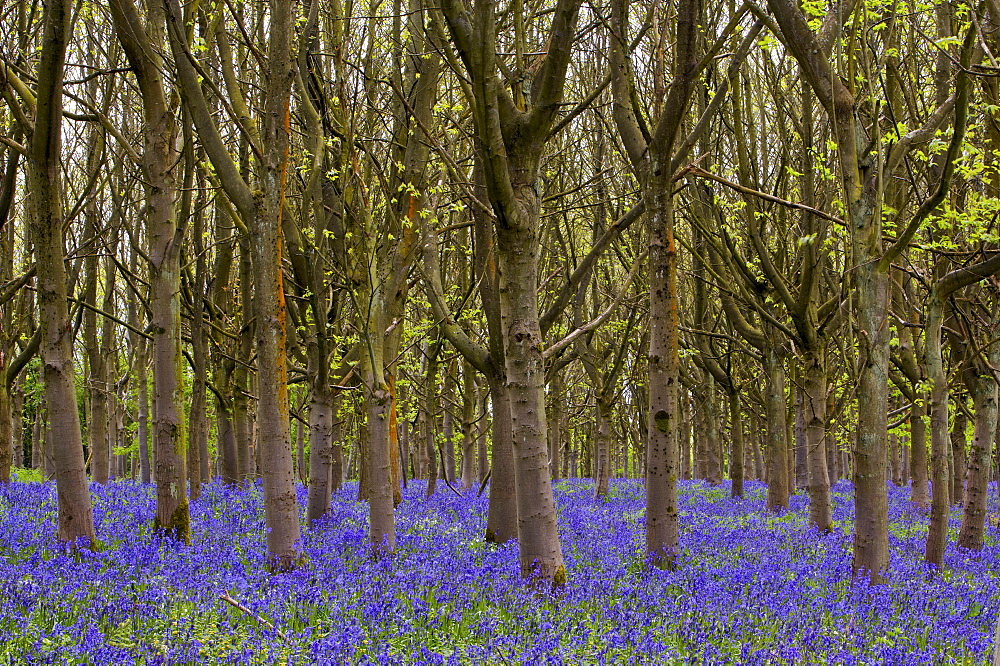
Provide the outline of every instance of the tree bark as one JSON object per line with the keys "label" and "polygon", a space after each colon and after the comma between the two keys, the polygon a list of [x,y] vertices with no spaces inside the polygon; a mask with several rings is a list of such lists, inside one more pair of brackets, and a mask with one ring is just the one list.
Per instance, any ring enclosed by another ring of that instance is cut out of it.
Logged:
{"label": "tree bark", "polygon": [[823,352],[812,352],[804,355],[802,361],[802,411],[805,428],[807,456],[808,483],[810,499],[810,521],[820,532],[829,532],[832,527],[832,511],[826,447],[827,429],[827,387],[826,360]]}
{"label": "tree bark", "polygon": [[[975,429],[971,452],[968,461],[965,498],[961,525],[957,544],[961,547],[974,550],[981,550],[983,546],[985,525],[987,513],[988,484],[991,474],[992,458],[998,423],[998,387],[995,375],[990,369],[980,373],[975,382],[973,393],[975,416]],[[988,352],[990,365],[995,368],[1000,364],[1000,345],[993,344]]]}
{"label": "tree bark", "polygon": [[731,483],[731,497],[736,498],[742,498],[744,491],[745,472],[744,464],[745,458],[743,424],[740,395],[738,390],[731,390],[728,397],[731,434],[730,473]]}
{"label": "tree bark", "polygon": [[909,473],[911,481],[911,502],[924,509],[929,505],[928,488],[926,434],[926,425],[923,418],[927,411],[927,406],[922,396],[918,396],[911,411],[910,418],[910,438]]}
{"label": "tree bark", "polygon": [[[965,482],[967,467],[967,454],[966,456],[968,419],[963,408],[959,408],[955,413],[951,435],[951,449],[952,453],[950,457],[951,467],[951,489],[950,498],[952,504],[959,505],[964,504]],[[964,403],[965,398],[957,398]]]}
{"label": "tree bark", "polygon": [[462,367],[463,384],[462,395],[463,399],[461,463],[461,488],[466,491],[474,485],[476,458],[476,439],[475,435],[477,394],[472,366],[466,361]]}
{"label": "tree bark", "polygon": [[333,423],[336,417],[335,402],[332,395],[328,392],[314,393],[309,408],[309,442],[310,446],[309,467],[309,482],[307,512],[307,520],[310,527],[314,526],[315,522],[325,515],[329,509],[332,490],[329,486],[331,479],[331,471],[333,452],[332,445]]}
{"label": "tree bark", "polygon": [[52,438],[58,501],[58,540],[74,544],[79,540],[96,541],[91,501],[86,477],[73,367],[72,326],[68,309],[64,251],[61,167],[62,90],[66,48],[71,34],[73,3],[67,0],[53,0],[45,4],[42,49],[37,71],[35,128],[30,141],[26,184],[32,216],[37,269],[37,295],[42,336],[41,352],[49,426]]}
{"label": "tree bark", "polygon": [[608,495],[611,463],[610,457],[611,437],[611,420],[614,407],[606,401],[599,398],[597,402],[597,420],[595,438],[595,464],[596,468],[595,483],[595,498],[604,499]]}
{"label": "tree bark", "polygon": [[785,370],[783,360],[773,345],[764,355],[764,369],[766,377],[765,400],[767,443],[767,481],[768,485],[767,510],[775,512],[789,509],[788,452],[785,400]]}

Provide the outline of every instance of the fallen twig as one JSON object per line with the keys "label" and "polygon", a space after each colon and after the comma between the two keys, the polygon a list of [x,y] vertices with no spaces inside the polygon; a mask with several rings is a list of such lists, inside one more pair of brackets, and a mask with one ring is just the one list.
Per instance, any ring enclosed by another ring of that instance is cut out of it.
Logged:
{"label": "fallen twig", "polygon": [[276,633],[283,641],[288,641],[287,636],[272,623],[262,617],[255,614],[250,609],[236,601],[226,593],[223,593],[219,598],[252,617],[265,626]]}

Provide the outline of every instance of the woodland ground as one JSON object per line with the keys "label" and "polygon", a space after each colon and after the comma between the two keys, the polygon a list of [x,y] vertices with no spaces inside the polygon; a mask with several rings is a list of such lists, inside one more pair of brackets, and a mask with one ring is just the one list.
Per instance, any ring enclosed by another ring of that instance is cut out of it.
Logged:
{"label": "woodland ground", "polygon": [[[607,502],[594,501],[589,480],[570,480],[557,483],[561,536],[570,577],[568,588],[560,598],[538,598],[517,582],[515,544],[492,548],[482,542],[487,499],[460,498],[446,488],[425,502],[421,482],[411,483],[397,512],[398,552],[391,562],[368,559],[366,506],[354,500],[357,486],[349,484],[335,499],[330,517],[303,538],[309,564],[291,573],[270,576],[263,570],[263,514],[259,487],[236,491],[213,483],[193,506],[193,545],[183,546],[152,537],[153,488],[125,480],[94,489],[96,519],[103,550],[66,556],[54,544],[55,490],[52,484],[16,483],[0,490],[0,663],[430,663],[435,664],[596,663],[828,663],[849,664],[986,663],[1000,602],[1000,553],[995,526],[988,529],[986,548],[978,558],[950,547],[943,576],[929,576],[921,562],[927,515],[910,507],[907,489],[891,488],[890,584],[875,588],[850,581],[851,486],[843,481],[835,488],[835,533],[823,537],[807,528],[805,495],[794,496],[790,513],[775,518],[764,513],[764,486],[751,482],[745,500],[729,500],[727,488],[686,481],[681,487],[683,565],[675,572],[647,571],[642,560],[643,491],[638,481],[616,481]],[[221,599],[226,594],[246,608],[241,611]]]}

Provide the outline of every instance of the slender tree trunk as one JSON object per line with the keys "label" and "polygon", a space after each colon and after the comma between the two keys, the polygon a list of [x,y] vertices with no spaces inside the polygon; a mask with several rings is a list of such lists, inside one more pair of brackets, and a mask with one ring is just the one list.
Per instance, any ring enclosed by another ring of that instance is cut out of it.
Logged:
{"label": "slender tree trunk", "polygon": [[766,434],[760,423],[760,419],[755,413],[752,419],[754,427],[754,437],[752,438],[753,454],[753,462],[755,473],[755,478],[760,481],[767,482],[767,469],[764,463],[762,448],[763,438]]}
{"label": "slender tree trunk", "polygon": [[309,482],[307,512],[307,522],[311,526],[329,511],[332,490],[329,486],[331,478],[331,471],[333,452],[332,446],[333,424],[336,417],[333,396],[328,392],[314,391],[312,401],[309,408],[310,453],[309,460]]}
{"label": "slender tree trunk", "polygon": [[800,385],[794,389],[794,420],[793,431],[794,453],[794,487],[798,489],[809,487],[808,447],[806,439],[806,420],[803,389]]}
{"label": "slender tree trunk", "polygon": [[249,401],[246,395],[243,383],[246,379],[244,373],[235,388],[235,393],[232,400],[232,420],[236,449],[237,474],[240,484],[248,485],[253,483],[255,466],[252,447],[252,437],[249,408]]}
{"label": "slender tree trunk", "polygon": [[[20,467],[25,465],[24,419],[24,382],[25,374],[22,370],[18,375],[13,388],[11,398],[12,425],[13,429],[12,438],[14,456],[13,465]],[[30,465],[30,455],[28,459]]]}
{"label": "slender tree trunk", "polygon": [[[9,391],[5,379],[0,378],[0,484],[10,483],[11,479],[11,469],[15,462],[14,433],[14,422]],[[0,374],[5,374],[6,368],[0,363]]]}
{"label": "slender tree trunk", "polygon": [[930,402],[931,424],[932,502],[925,552],[926,563],[939,569],[943,568],[943,558],[947,540],[950,509],[949,494],[948,451],[950,447],[948,427],[949,392],[947,376],[943,365],[941,337],[945,306],[944,300],[938,297],[935,290],[930,299],[925,336],[926,344],[926,358],[928,377],[931,383],[931,397]]}
{"label": "slender tree trunk", "polygon": [[595,494],[596,499],[604,499],[608,495],[611,462],[610,458],[611,436],[611,422],[613,407],[610,403],[602,398],[598,398],[596,408],[597,420],[595,438],[595,461],[596,465]]}
{"label": "slender tree trunk", "polygon": [[[152,433],[156,456],[155,472],[157,504],[154,527],[182,541],[190,540],[190,522],[187,493],[187,441],[183,415],[184,387],[181,346],[180,285],[180,259],[184,220],[179,225],[175,213],[175,168],[178,162],[177,125],[165,95],[159,51],[153,45],[162,46],[162,39],[150,39],[134,6],[126,0],[115,0],[110,7],[118,36],[142,91],[144,131],[143,173],[146,179],[146,200],[149,237],[150,289],[150,329],[152,337],[153,383],[153,414]],[[162,37],[162,14],[157,7],[151,14],[150,27],[158,37]],[[188,186],[194,169],[193,152],[188,154]],[[99,398],[95,395],[94,409],[101,407]],[[185,198],[185,208],[189,208],[189,199]]]}
{"label": "slender tree trunk", "polygon": [[454,402],[455,376],[455,367],[452,362],[445,366],[442,401],[444,407],[442,417],[443,454],[443,477],[447,482],[454,483],[455,475],[454,416],[450,408]]}
{"label": "slender tree trunk", "polygon": [[693,479],[707,479],[708,459],[707,461],[708,449],[706,442],[708,426],[706,405],[702,393],[695,393],[693,420],[695,427],[693,434]]}
{"label": "slender tree trunk", "polygon": [[[426,462],[427,478],[426,497],[431,497],[436,491],[439,470],[437,445],[438,441],[437,432],[438,415],[442,402],[439,396],[439,386],[438,373],[439,365],[438,356],[441,350],[441,344],[437,343],[434,347],[428,359],[425,386],[427,393],[424,438],[424,447]],[[444,412],[448,413],[446,406]]]}
{"label": "slender tree trunk", "polygon": [[964,504],[965,484],[967,468],[967,458],[966,454],[968,418],[963,409],[959,408],[955,413],[951,435],[952,464],[951,487],[951,503],[960,505]]}
{"label": "slender tree trunk", "polygon": [[428,376],[433,380],[426,385],[428,390],[432,392],[428,402],[428,412],[426,422],[426,428],[424,432],[424,441],[427,463],[427,481],[425,497],[429,498],[434,495],[437,489],[437,483],[442,465],[439,461],[437,446],[438,442],[437,431],[437,413],[439,406],[437,392],[436,370],[437,364],[436,359],[433,364],[435,371],[428,370]]}
{"label": "slender tree trunk", "polygon": [[44,396],[42,396],[37,405],[32,426],[31,443],[31,468],[37,470],[44,471],[45,457],[45,445],[44,441],[45,427],[43,415],[45,410],[45,405]]}
{"label": "slender tree trunk", "polygon": [[[152,432],[156,455],[155,475],[157,491],[156,527],[182,541],[188,541],[190,537],[190,523],[186,489],[186,436],[181,405],[184,397],[183,374],[181,369],[180,330],[180,309],[177,297],[179,280],[179,252],[164,244],[150,253],[155,255],[151,269],[151,328],[153,332],[153,415]],[[174,230],[172,201],[158,201],[156,206],[170,206],[169,221],[163,221],[163,228],[153,234],[164,234],[168,225],[170,230],[168,240],[172,240]]]}
{"label": "slender tree trunk", "polygon": [[217,448],[221,461],[221,475],[224,483],[235,486],[240,480],[237,447],[237,441],[232,411],[228,407],[222,400],[218,398],[216,405]]}
{"label": "slender tree trunk", "polygon": [[810,498],[810,521],[820,532],[829,532],[832,527],[832,514],[830,489],[825,444],[827,436],[827,389],[826,360],[822,351],[806,353],[802,360],[802,417],[804,422],[807,454],[808,483]]}
{"label": "slender tree trunk", "polygon": [[552,399],[549,409],[549,428],[548,432],[549,444],[549,460],[552,479],[557,481],[561,476],[561,461],[563,433],[563,414],[564,386],[561,372],[557,372],[550,384]]}
{"label": "slender tree trunk", "polygon": [[428,463],[427,458],[426,433],[430,425],[430,419],[427,412],[426,401],[425,401],[418,407],[417,430],[417,436],[412,455],[413,460],[414,476],[415,479],[426,479],[427,475],[426,471]]}
{"label": "slender tree trunk", "polygon": [[331,447],[330,494],[336,494],[341,488],[344,480],[343,437],[344,428],[343,423],[338,414],[341,399],[339,395],[334,400],[333,420],[331,434]]}
{"label": "slender tree trunk", "polygon": [[488,390],[482,395],[480,406],[480,414],[484,416],[480,420],[477,432],[477,479],[480,484],[485,483],[490,470],[489,465],[489,457],[487,445],[487,436],[490,430],[490,422],[485,417],[490,394]]}
{"label": "slender tree trunk", "polygon": [[462,392],[463,404],[462,427],[461,489],[466,490],[472,487],[474,481],[476,457],[476,439],[474,431],[476,415],[477,397],[474,374],[474,368],[466,361],[462,366],[463,374],[463,387]]}
{"label": "slender tree trunk", "polygon": [[910,421],[910,440],[909,473],[911,481],[911,502],[924,509],[929,505],[928,488],[926,438],[926,426],[923,418],[927,411],[927,406],[920,395],[911,410]]}
{"label": "slender tree trunk", "polygon": [[899,435],[893,432],[889,432],[889,473],[892,478],[892,485],[897,486],[902,485],[902,470],[899,465],[899,450],[900,452]]}
{"label": "slender tree trunk", "polygon": [[782,358],[772,346],[764,355],[764,368],[766,377],[765,394],[765,407],[767,422],[767,475],[768,489],[767,504],[768,510],[773,512],[787,510],[789,506],[787,427],[785,403],[785,371]]}
{"label": "slender tree trunk", "polygon": [[[517,538],[517,514],[518,506],[515,500],[515,487],[514,462],[512,446],[512,425],[509,400],[501,373],[492,373],[487,379],[492,407],[492,449],[488,474],[490,478],[490,492],[485,539],[489,543],[504,543]],[[480,450],[483,454],[481,460],[486,461],[485,446]],[[486,474],[481,474],[481,482],[485,481]],[[485,437],[480,441],[485,443]]]}
{"label": "slender tree trunk", "polygon": [[358,500],[361,501],[369,502],[371,497],[371,477],[370,432],[367,419],[361,419],[358,425],[358,458],[357,466],[359,482],[358,487]]}
{"label": "slender tree trunk", "polygon": [[41,55],[37,71],[35,126],[28,148],[29,156],[26,183],[33,224],[37,271],[36,285],[42,340],[40,351],[42,360],[49,426],[52,438],[58,501],[58,540],[73,543],[80,539],[95,540],[92,506],[86,475],[74,377],[71,322],[68,309],[64,252],[61,168],[62,89],[66,47],[71,33],[73,3],[68,0],[52,0],[44,5],[44,23]]}
{"label": "slender tree trunk", "polygon": [[[839,451],[835,431],[831,424],[827,422],[825,441],[824,445],[826,454],[829,483],[831,487],[840,480],[838,469]],[[832,391],[828,393],[826,407],[826,413],[828,417],[835,412],[836,404],[835,397]]]}
{"label": "slender tree trunk", "polygon": [[745,456],[744,447],[743,427],[740,397],[739,390],[730,390],[728,397],[728,402],[730,419],[731,437],[730,471],[731,483],[731,497],[738,498],[743,497],[745,476],[744,469],[744,460]]}
{"label": "slender tree trunk", "polygon": [[[680,478],[690,481],[693,477],[692,454],[692,414],[690,394],[686,390],[681,393],[680,402],[678,407],[681,420],[679,435],[678,450],[680,455],[678,466]],[[648,426],[647,428],[647,441],[648,439]]]}
{"label": "slender tree trunk", "polygon": [[139,447],[139,455],[140,475],[142,483],[147,484],[151,482],[152,476],[152,464],[149,442],[149,427],[148,370],[147,347],[145,339],[141,338],[138,342],[136,380],[138,385],[137,398],[137,435]]}
{"label": "slender tree trunk", "polygon": [[[973,393],[975,416],[975,428],[971,452],[968,461],[965,496],[962,521],[957,544],[961,547],[976,550],[982,550],[987,510],[988,486],[993,464],[992,457],[998,424],[998,387],[995,375],[990,369],[980,373],[975,382]],[[989,364],[995,368],[1000,364],[1000,345],[993,343],[988,354]]]}
{"label": "slender tree trunk", "polygon": [[[365,401],[367,409],[367,420],[369,440],[369,472],[370,540],[374,552],[378,555],[392,553],[395,548],[395,525],[389,450],[389,411],[391,407],[391,401],[388,390],[384,388],[375,388]],[[381,378],[368,369],[365,378],[368,386],[381,386]]]}
{"label": "slender tree trunk", "polygon": [[[295,471],[299,482],[306,485],[310,477],[309,471],[307,468],[307,458],[305,448],[305,427],[300,422],[295,429],[296,455]],[[311,459],[313,449],[310,448],[310,453],[309,458]],[[292,427],[290,422],[290,432]]]}
{"label": "slender tree trunk", "polygon": [[[192,343],[193,375],[191,391],[190,426],[191,434],[188,451],[188,474],[192,499],[197,499],[201,493],[201,483],[211,480],[207,468],[207,442],[209,434],[209,427],[207,409],[207,344],[204,320],[204,312],[201,295],[205,292],[205,273],[207,269],[202,251],[199,250],[196,261],[195,294],[194,311],[190,326]],[[201,233],[201,211],[195,213],[196,219],[194,232],[200,239]]]}
{"label": "slender tree trunk", "polygon": [[[97,313],[88,307],[83,314],[83,338],[89,375],[87,379],[86,442],[89,452],[91,478],[96,483],[106,484],[110,476],[109,460],[110,454],[107,442],[107,363],[99,345]],[[84,260],[87,275],[83,294],[85,302],[93,308],[98,308],[97,294],[100,277],[100,257],[94,252]],[[85,240],[92,242],[97,232],[97,214],[96,205],[92,203],[85,207]]]}
{"label": "slender tree trunk", "polygon": [[704,439],[705,451],[705,478],[711,485],[718,485],[722,480],[722,464],[720,444],[720,436],[722,416],[718,408],[718,398],[716,390],[716,381],[710,373],[705,372],[705,400],[704,404],[705,416],[705,435]]}

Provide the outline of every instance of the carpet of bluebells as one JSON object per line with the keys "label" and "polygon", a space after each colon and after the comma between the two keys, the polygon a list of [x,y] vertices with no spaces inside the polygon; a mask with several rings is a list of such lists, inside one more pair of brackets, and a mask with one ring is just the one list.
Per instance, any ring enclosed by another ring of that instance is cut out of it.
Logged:
{"label": "carpet of bluebells", "polygon": [[907,489],[890,489],[891,569],[887,586],[872,587],[851,581],[851,486],[843,482],[835,488],[836,530],[824,537],[807,528],[807,497],[794,496],[791,512],[775,517],[764,512],[765,487],[750,483],[744,500],[730,500],[727,489],[690,481],[681,486],[683,564],[676,572],[648,570],[642,560],[644,502],[639,481],[615,481],[608,501],[595,501],[588,480],[557,483],[560,530],[570,585],[560,597],[539,596],[518,582],[516,545],[490,546],[483,544],[486,498],[458,497],[446,488],[428,501],[419,482],[411,483],[397,512],[398,553],[391,561],[368,559],[366,505],[356,501],[350,484],[335,497],[330,517],[303,536],[309,563],[292,573],[266,574],[263,556],[264,527],[260,488],[232,489],[213,483],[193,505],[193,544],[184,546],[152,536],[153,488],[125,480],[94,489],[96,519],[103,550],[65,555],[54,542],[55,490],[51,484],[15,483],[0,489],[0,663],[139,663],[604,664],[608,663],[897,664],[987,663],[1000,601],[1000,551],[993,526],[980,556],[950,548],[943,575],[929,577],[921,561],[927,515],[909,505]]}

